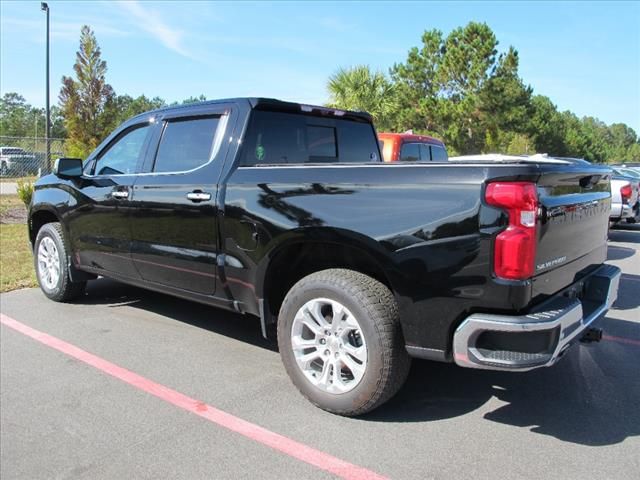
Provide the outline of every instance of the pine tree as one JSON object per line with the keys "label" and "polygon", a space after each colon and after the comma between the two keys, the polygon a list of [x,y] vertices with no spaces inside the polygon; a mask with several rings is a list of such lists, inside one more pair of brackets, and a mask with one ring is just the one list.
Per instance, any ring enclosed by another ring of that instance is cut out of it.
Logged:
{"label": "pine tree", "polygon": [[81,28],[80,47],[76,54],[76,61],[74,65],[75,79],[63,75],[59,99],[65,121],[65,126],[68,133],[68,151],[70,155],[85,158],[108,134],[113,125],[112,113],[114,109],[109,107],[114,97],[114,92],[111,86],[106,83],[105,77],[107,70],[106,62],[101,59],[101,53],[94,32],[86,25]]}

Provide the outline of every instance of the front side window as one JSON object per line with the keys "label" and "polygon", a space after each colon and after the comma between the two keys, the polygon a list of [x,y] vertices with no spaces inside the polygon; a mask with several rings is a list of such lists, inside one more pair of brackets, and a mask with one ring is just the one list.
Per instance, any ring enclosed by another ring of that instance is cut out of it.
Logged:
{"label": "front side window", "polygon": [[106,151],[102,152],[96,163],[95,170],[95,175],[131,174],[136,172],[136,168],[139,160],[143,152],[143,148],[149,129],[149,125],[143,125],[129,130],[122,135],[108,146]]}
{"label": "front side window", "polygon": [[419,144],[415,143],[404,143],[401,148],[400,161],[407,162],[415,162],[420,160],[420,148]]}
{"label": "front side window", "polygon": [[253,112],[244,138],[240,165],[247,166],[269,164],[334,163],[353,162],[366,162],[379,161],[379,148],[373,128],[370,123],[346,119],[327,118],[310,115],[257,110]]}
{"label": "front side window", "polygon": [[169,120],[166,124],[158,148],[154,165],[154,172],[180,172],[192,170],[209,162],[213,148],[216,131],[220,118],[216,117],[204,117]]}

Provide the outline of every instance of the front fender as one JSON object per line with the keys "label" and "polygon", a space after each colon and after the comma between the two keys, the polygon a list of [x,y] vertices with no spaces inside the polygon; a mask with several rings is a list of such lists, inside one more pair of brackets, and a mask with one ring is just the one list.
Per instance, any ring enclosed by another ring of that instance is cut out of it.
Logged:
{"label": "front fender", "polygon": [[66,234],[67,233],[63,218],[68,210],[70,193],[66,184],[57,184],[42,181],[48,178],[46,176],[35,184],[32,199],[28,211],[28,225],[29,237],[32,243],[35,238],[36,230],[42,224],[38,221],[38,217],[44,212],[54,216],[60,221]]}

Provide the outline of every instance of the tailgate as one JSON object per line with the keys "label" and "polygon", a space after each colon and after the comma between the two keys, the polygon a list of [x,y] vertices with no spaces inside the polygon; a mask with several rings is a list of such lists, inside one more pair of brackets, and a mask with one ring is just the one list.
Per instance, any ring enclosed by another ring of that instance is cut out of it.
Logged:
{"label": "tailgate", "polygon": [[[555,270],[565,270],[563,277],[570,276],[591,265],[602,263],[606,257],[606,245],[608,233],[608,225],[611,203],[611,195],[609,182],[610,174],[607,170],[588,167],[583,169],[575,168],[571,171],[552,171],[542,174],[537,183],[540,207],[538,222],[538,242],[536,254],[535,271],[536,276]],[[590,258],[586,265],[584,261],[576,261],[596,252],[598,258]]]}

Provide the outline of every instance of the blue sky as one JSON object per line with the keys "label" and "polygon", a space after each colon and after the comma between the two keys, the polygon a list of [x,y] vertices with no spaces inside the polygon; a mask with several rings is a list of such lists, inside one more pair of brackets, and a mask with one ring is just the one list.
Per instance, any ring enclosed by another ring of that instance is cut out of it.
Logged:
{"label": "blue sky", "polygon": [[[396,62],[405,61],[408,49],[419,44],[423,30],[437,28],[446,33],[473,20],[486,22],[496,34],[501,52],[512,44],[520,52],[520,75],[540,94],[548,95],[561,110],[569,109],[580,116],[592,115],[608,123],[625,122],[640,133],[640,2],[428,2],[340,2],[258,2],[209,3],[201,2],[50,2],[52,39],[51,54],[52,101],[56,101],[62,75],[71,75],[81,26],[88,23],[95,31],[109,69],[107,78],[118,94],[159,96],[171,102],[204,93],[209,99],[239,96],[265,96],[311,103],[323,103],[327,100],[326,79],[340,66],[366,64],[386,72]],[[37,2],[1,2],[0,7],[0,92],[17,91],[35,105],[44,105],[44,38],[45,16]]]}

